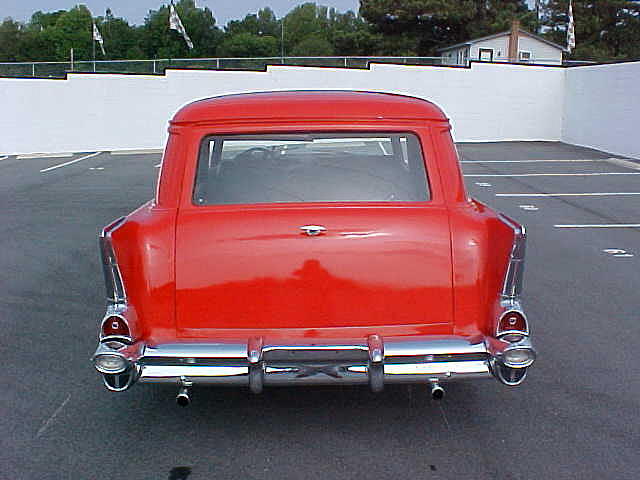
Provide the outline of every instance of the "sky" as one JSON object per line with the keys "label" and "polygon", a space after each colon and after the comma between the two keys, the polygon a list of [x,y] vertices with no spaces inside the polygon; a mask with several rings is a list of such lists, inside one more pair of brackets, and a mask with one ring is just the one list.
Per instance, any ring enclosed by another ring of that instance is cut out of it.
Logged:
{"label": "sky", "polygon": [[[0,21],[7,17],[11,17],[15,20],[26,22],[34,12],[40,10],[47,12],[63,9],[67,10],[79,3],[86,4],[94,16],[103,16],[106,8],[110,7],[116,17],[123,17],[133,24],[142,24],[147,13],[151,9],[157,10],[162,4],[168,4],[170,0],[6,0],[0,0]],[[230,20],[243,18],[247,13],[255,13],[261,8],[268,6],[273,9],[277,17],[283,16],[295,6],[311,0],[196,0],[196,6],[201,7],[209,7],[213,12],[217,25],[224,26]],[[335,8],[342,12],[349,10],[356,12],[359,6],[359,0],[316,0],[315,3]],[[534,0],[527,0],[529,4],[533,4]]]}
{"label": "sky", "polygon": [[[147,13],[151,9],[156,10],[163,4],[168,4],[170,0],[7,0],[0,0],[0,21],[7,17],[23,22],[28,21],[32,14],[40,9],[44,12],[56,11],[62,9],[67,10],[78,4],[85,4],[91,11],[94,16],[103,16],[106,8],[110,8],[116,17],[123,17],[132,24],[142,24]],[[261,8],[268,6],[273,10],[278,17],[283,16],[295,6],[304,3],[306,0],[196,0],[196,6],[201,7],[208,7],[212,10],[217,25],[224,26],[230,20],[243,18],[246,14],[255,13]],[[349,10],[357,11],[359,4],[359,0],[316,0],[315,3],[333,7],[342,12]]]}

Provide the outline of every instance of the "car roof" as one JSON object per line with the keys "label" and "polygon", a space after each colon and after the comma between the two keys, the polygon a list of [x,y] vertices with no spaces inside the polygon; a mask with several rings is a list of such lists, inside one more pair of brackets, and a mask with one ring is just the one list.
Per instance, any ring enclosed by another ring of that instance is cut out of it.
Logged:
{"label": "car roof", "polygon": [[418,98],[395,94],[358,91],[277,91],[236,94],[209,98],[193,102],[181,108],[172,119],[171,124],[197,123],[223,119],[227,120],[272,119],[290,118],[299,119],[358,119],[362,120],[405,119],[416,119],[440,121],[447,121],[447,118],[439,107],[428,101]]}

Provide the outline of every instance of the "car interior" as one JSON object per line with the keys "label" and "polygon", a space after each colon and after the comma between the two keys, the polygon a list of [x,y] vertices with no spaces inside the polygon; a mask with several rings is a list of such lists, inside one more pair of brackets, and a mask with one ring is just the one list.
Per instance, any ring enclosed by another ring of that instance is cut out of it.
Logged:
{"label": "car interior", "polygon": [[318,202],[404,202],[425,201],[429,199],[428,183],[423,158],[417,137],[412,134],[344,134],[263,135],[232,137],[206,136],[201,145],[194,197],[196,205]]}

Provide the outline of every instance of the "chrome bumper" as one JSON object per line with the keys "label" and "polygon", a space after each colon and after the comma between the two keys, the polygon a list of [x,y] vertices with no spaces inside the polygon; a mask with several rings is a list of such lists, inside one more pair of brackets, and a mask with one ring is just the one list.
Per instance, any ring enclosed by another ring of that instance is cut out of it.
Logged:
{"label": "chrome bumper", "polygon": [[94,356],[94,360],[101,355],[117,355],[126,359],[127,367],[122,372],[107,374],[103,372],[106,388],[115,391],[127,390],[133,383],[167,383],[183,385],[207,384],[214,385],[247,386],[255,393],[261,392],[264,386],[299,385],[369,384],[372,390],[381,391],[385,383],[434,383],[464,378],[480,378],[494,376],[506,384],[515,385],[521,383],[530,364],[508,367],[503,360],[505,352],[515,348],[528,351],[534,359],[535,354],[528,337],[514,344],[491,337],[469,339],[461,337],[392,337],[383,339],[375,334],[360,343],[297,345],[281,345],[263,344],[262,338],[251,338],[246,344],[234,343],[181,343],[150,346],[140,342],[118,348],[107,343],[100,344]]}

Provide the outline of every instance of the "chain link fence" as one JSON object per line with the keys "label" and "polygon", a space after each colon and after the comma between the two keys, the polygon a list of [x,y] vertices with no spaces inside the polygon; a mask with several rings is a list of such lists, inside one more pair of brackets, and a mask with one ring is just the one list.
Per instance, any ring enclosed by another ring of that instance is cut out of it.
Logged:
{"label": "chain link fence", "polygon": [[[111,60],[60,62],[24,62],[0,63],[0,77],[64,78],[68,72],[102,73],[163,74],[166,68],[221,70],[251,70],[258,71],[265,70],[268,65],[313,66],[318,67],[349,68],[368,68],[371,63],[387,63],[413,65],[452,65],[441,57],[374,57],[336,56],[334,57],[273,57],[251,58],[203,58],[181,59],[125,60]],[[597,63],[586,61],[565,61],[564,66],[573,66]]]}
{"label": "chain link fence", "polygon": [[370,63],[393,63],[417,65],[441,65],[441,57],[358,57],[345,56],[341,57],[273,57],[251,58],[203,58],[181,59],[125,60],[107,60],[64,62],[22,62],[0,63],[0,77],[64,78],[68,72],[97,73],[124,73],[147,74],[163,74],[166,68],[221,70],[263,70],[269,65],[309,66],[345,68],[368,68]]}

